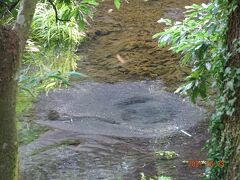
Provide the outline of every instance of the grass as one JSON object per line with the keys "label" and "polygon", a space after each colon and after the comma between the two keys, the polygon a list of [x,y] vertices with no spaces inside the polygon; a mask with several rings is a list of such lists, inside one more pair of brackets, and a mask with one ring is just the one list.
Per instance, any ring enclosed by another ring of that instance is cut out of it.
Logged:
{"label": "grass", "polygon": [[47,127],[41,126],[33,122],[28,123],[19,121],[17,122],[18,136],[18,141],[20,145],[25,145],[33,141],[38,138],[41,134],[47,131],[48,129]]}
{"label": "grass", "polygon": [[19,116],[29,109],[30,107],[31,109],[33,99],[34,98],[28,95],[23,94],[25,93],[19,93],[17,94],[16,105],[16,112],[17,116]]}
{"label": "grass", "polygon": [[[44,91],[48,92],[48,91],[59,87],[63,85],[68,85],[69,77],[69,72],[74,72],[75,78],[77,74],[75,71],[77,67],[77,62],[81,58],[75,54],[77,47],[83,40],[85,36],[82,30],[79,26],[79,22],[75,18],[71,18],[69,22],[62,22],[60,21],[56,23],[55,14],[54,10],[46,2],[44,3],[38,3],[37,6],[32,25],[29,38],[26,45],[26,50],[23,56],[22,67],[23,67],[20,73],[21,74],[19,83],[20,89],[28,92],[33,95],[36,95],[40,92]],[[58,10],[59,15],[64,14],[66,8],[63,7]],[[78,77],[82,77],[82,73],[78,73]]]}
{"label": "grass", "polygon": [[17,98],[16,108],[17,122],[18,141],[20,145],[24,145],[29,143],[38,138],[40,135],[48,130],[48,128],[41,126],[37,124],[32,121],[31,117],[28,117],[28,122],[21,120],[22,116],[32,107],[32,105],[34,98],[28,95],[26,95],[23,93],[18,93]]}

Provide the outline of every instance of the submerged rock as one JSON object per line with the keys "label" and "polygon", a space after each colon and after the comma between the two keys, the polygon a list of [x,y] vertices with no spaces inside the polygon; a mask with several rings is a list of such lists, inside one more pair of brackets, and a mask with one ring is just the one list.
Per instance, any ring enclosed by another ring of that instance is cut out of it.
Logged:
{"label": "submerged rock", "polygon": [[58,113],[56,110],[49,110],[48,115],[47,113],[47,118],[50,120],[58,120],[60,117],[59,111]]}
{"label": "submerged rock", "polygon": [[[163,137],[171,134],[171,133],[179,131],[179,129],[186,129],[204,119],[204,110],[194,105],[187,101],[184,101],[176,95],[165,91],[161,81],[139,81],[137,82],[126,82],[110,84],[106,83],[85,82],[77,83],[71,88],[63,90],[57,90],[48,94],[48,96],[43,95],[37,105],[39,123],[64,130],[86,134],[94,134],[110,136],[125,137]],[[49,120],[46,120],[45,114],[50,110],[51,108]],[[59,119],[59,114],[65,115],[63,118]]]}

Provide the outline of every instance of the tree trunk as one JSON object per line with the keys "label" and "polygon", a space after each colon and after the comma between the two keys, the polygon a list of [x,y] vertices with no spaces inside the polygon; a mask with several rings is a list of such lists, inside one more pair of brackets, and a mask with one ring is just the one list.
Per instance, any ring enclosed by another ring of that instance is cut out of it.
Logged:
{"label": "tree trunk", "polygon": [[13,29],[1,26],[0,27],[0,129],[0,179],[5,180],[18,180],[18,148],[17,135],[15,115],[16,101],[16,97],[18,74],[20,59],[21,55],[24,49],[25,45],[31,25],[37,2],[37,0],[22,0],[20,6],[17,18],[15,25]]}
{"label": "tree trunk", "polygon": [[[229,163],[224,172],[223,179],[226,180],[239,180],[240,178],[240,87],[237,87],[235,96],[237,99],[234,106],[235,107],[235,111],[233,115],[234,116],[224,118],[223,121],[225,126],[224,133],[226,140],[230,140],[231,144],[230,154],[229,159]],[[236,39],[240,42],[240,0],[236,0],[237,2],[237,8],[230,14],[228,24],[227,39],[228,51],[231,53],[235,52],[236,53],[236,47],[235,50],[232,42]],[[228,67],[235,68],[240,68],[240,53],[232,55],[228,63]],[[227,146],[227,143],[225,143],[225,146]]]}
{"label": "tree trunk", "polygon": [[16,22],[14,28],[14,30],[16,30],[18,35],[20,39],[20,53],[24,51],[26,41],[28,37],[28,35],[31,25],[35,10],[38,0],[22,0],[20,6]]}
{"label": "tree trunk", "polygon": [[9,28],[4,27],[0,27],[0,88],[0,140],[0,179],[7,180],[18,180],[18,148],[16,127],[15,116],[16,94],[17,80],[16,76],[17,70],[19,66],[19,42],[18,37],[15,31],[14,31]]}

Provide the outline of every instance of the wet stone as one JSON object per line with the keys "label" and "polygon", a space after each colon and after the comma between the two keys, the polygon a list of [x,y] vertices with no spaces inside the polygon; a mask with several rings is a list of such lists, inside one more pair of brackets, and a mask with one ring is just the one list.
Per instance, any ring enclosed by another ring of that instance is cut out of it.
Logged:
{"label": "wet stone", "polygon": [[56,120],[60,118],[60,116],[59,112],[58,112],[55,110],[49,110],[48,115],[47,113],[47,118],[50,120]]}
{"label": "wet stone", "polygon": [[[136,82],[124,82],[111,84],[107,83],[84,82],[75,84],[74,87],[67,90],[57,90],[48,94],[48,96],[42,96],[37,106],[40,112],[38,118],[41,124],[50,126],[54,128],[60,128],[69,131],[81,133],[105,135],[124,137],[128,136],[139,137],[166,136],[181,127],[187,128],[203,119],[204,111],[188,102],[183,102],[181,98],[174,94],[165,91],[161,81],[140,81]],[[65,120],[61,119],[53,121],[46,120],[45,116],[41,116],[50,109],[53,109],[61,114],[65,114],[67,116]]]}

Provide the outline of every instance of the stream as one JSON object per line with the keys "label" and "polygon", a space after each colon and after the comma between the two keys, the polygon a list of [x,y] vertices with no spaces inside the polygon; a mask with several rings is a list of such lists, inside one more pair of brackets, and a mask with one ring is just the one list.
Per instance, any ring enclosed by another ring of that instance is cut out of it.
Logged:
{"label": "stream", "polygon": [[[189,68],[180,66],[178,57],[172,54],[166,48],[158,49],[156,40],[151,39],[153,34],[163,30],[163,26],[156,21],[163,17],[177,20],[183,18],[183,6],[203,2],[195,0],[130,0],[129,3],[124,2],[120,10],[115,10],[111,0],[107,0],[101,3],[97,11],[91,26],[87,32],[87,40],[77,50],[81,58],[78,70],[90,76],[81,81],[74,80],[68,89],[63,88],[41,95],[35,106],[35,122],[41,125],[47,126],[50,130],[43,134],[39,138],[28,144],[20,147],[20,173],[23,180],[94,180],[100,179],[109,180],[122,179],[127,180],[140,179],[140,173],[144,172],[147,177],[158,175],[165,175],[179,180],[198,179],[203,169],[191,170],[181,162],[187,159],[205,158],[205,154],[201,154],[201,147],[205,140],[205,127],[201,124],[206,116],[205,110],[191,103],[187,98],[183,98],[173,93],[189,72]],[[163,160],[156,158],[154,151],[172,150],[181,156],[173,160]],[[183,133],[182,131],[190,133],[191,137]],[[54,118],[50,118],[51,113],[55,113]]]}

